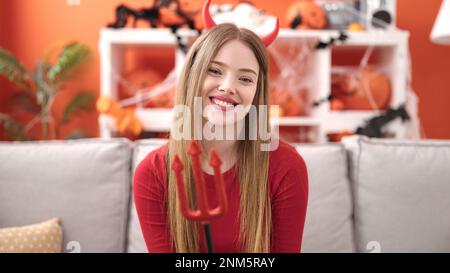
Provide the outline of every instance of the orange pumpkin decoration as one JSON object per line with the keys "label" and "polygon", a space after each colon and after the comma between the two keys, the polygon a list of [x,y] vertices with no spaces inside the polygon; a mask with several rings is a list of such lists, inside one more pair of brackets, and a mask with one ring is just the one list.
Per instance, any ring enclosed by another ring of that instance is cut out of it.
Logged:
{"label": "orange pumpkin decoration", "polygon": [[280,109],[280,116],[302,116],[306,115],[308,110],[307,107],[307,99],[308,99],[306,90],[302,90],[295,93],[290,91],[282,90],[273,90],[271,93],[271,105],[279,105]]}
{"label": "orange pumpkin decoration", "polygon": [[330,142],[339,142],[341,141],[343,137],[348,136],[354,135],[356,133],[349,131],[345,130],[340,132],[334,133],[329,133],[328,132],[327,137]]}
{"label": "orange pumpkin decoration", "polygon": [[[372,97],[375,104],[378,109],[383,110],[388,108],[391,97],[391,87],[389,79],[383,74],[371,66],[360,69],[355,73],[337,77],[340,77],[338,81],[339,83],[337,87],[332,89],[334,98],[331,102],[332,108],[334,110],[374,110],[368,96],[370,94]],[[334,100],[338,100],[338,102],[334,102]]]}
{"label": "orange pumpkin decoration", "polygon": [[122,108],[118,102],[108,97],[100,96],[96,103],[97,112],[104,114],[112,116],[115,120],[115,124],[116,128],[120,135],[128,138],[134,140],[141,134],[143,130],[143,126],[140,121],[135,115],[135,108]]}
{"label": "orange pumpkin decoration", "polygon": [[153,69],[139,69],[133,70],[127,72],[122,75],[122,77],[126,84],[119,84],[118,92],[119,94],[119,100],[131,97],[136,95],[136,91],[146,88],[150,87],[162,81],[164,79],[161,75],[157,70]]}
{"label": "orange pumpkin decoration", "polygon": [[[162,76],[158,72],[153,69],[140,69],[142,70],[133,71],[125,74],[123,77],[129,87],[127,88],[122,84],[120,85],[119,92],[119,100],[120,100],[137,95],[138,94],[132,93],[142,89],[142,94],[146,94],[153,87],[159,84],[164,80]],[[144,101],[143,107],[156,108],[172,108],[174,104],[175,87],[171,88],[171,89],[148,100]]]}
{"label": "orange pumpkin decoration", "polygon": [[180,8],[184,13],[185,14],[194,21],[195,28],[198,29],[203,29],[203,21],[202,14],[201,12],[204,4],[204,0],[178,0]]}
{"label": "orange pumpkin decoration", "polygon": [[174,87],[165,92],[151,99],[144,104],[144,107],[151,108],[170,108],[174,107],[175,87]]}
{"label": "orange pumpkin decoration", "polygon": [[195,27],[197,29],[201,29],[202,25],[201,21],[201,12],[203,5],[203,1],[195,0],[180,0],[178,1],[171,1],[161,6],[159,11],[161,23],[161,27],[176,25],[182,25],[186,23],[186,18],[180,15],[179,12],[183,13],[186,16],[190,19],[194,21]]}
{"label": "orange pumpkin decoration", "polygon": [[325,10],[318,4],[311,0],[302,0],[295,2],[289,6],[286,17],[286,21],[289,26],[291,26],[293,21],[299,18],[301,23],[295,29],[324,29],[327,25],[327,19]]}

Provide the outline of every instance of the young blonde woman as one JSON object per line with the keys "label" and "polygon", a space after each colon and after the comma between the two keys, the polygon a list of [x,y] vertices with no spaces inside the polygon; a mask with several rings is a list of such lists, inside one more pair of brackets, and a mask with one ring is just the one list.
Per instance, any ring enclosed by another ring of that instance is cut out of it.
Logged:
{"label": "young blonde woman", "polygon": [[[186,153],[189,140],[195,138],[204,150],[201,159],[202,171],[205,181],[209,207],[213,208],[218,204],[212,167],[208,163],[207,156],[213,148],[223,161],[221,168],[228,202],[228,211],[223,217],[210,223],[216,252],[300,252],[308,198],[308,179],[306,166],[302,158],[293,147],[280,140],[273,151],[262,148],[268,141],[259,137],[251,138],[251,129],[267,126],[269,119],[269,111],[262,111],[260,106],[269,106],[268,71],[268,60],[266,48],[275,38],[279,28],[266,37],[261,38],[247,29],[241,29],[232,24],[215,25],[208,14],[209,1],[205,4],[204,15],[205,28],[209,30],[199,37],[188,52],[183,70],[178,81],[175,105],[184,107],[191,111],[180,111],[174,122],[179,125],[176,137],[173,130],[168,143],[148,154],[134,172],[133,189],[136,207],[145,241],[149,252],[206,252],[203,231],[198,223],[187,221],[181,213],[178,202],[175,176],[170,167],[177,153],[185,167],[184,175],[190,208],[196,208],[195,189],[190,160]],[[206,124],[224,131],[234,129],[234,138],[217,138],[205,137]],[[186,122],[190,118],[194,119],[198,106],[200,100],[202,112],[200,121]],[[250,110],[256,111],[256,119],[251,118]]]}

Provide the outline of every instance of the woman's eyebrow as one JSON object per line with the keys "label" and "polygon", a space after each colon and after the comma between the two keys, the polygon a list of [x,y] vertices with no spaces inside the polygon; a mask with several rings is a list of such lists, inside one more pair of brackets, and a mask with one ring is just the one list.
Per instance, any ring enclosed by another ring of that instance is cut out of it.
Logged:
{"label": "woman's eyebrow", "polygon": [[[240,71],[249,72],[255,74],[257,77],[257,73],[253,70],[249,68],[242,68],[238,70]],[[213,61],[211,62],[217,64],[221,66],[228,67],[228,65],[224,63],[217,61]]]}

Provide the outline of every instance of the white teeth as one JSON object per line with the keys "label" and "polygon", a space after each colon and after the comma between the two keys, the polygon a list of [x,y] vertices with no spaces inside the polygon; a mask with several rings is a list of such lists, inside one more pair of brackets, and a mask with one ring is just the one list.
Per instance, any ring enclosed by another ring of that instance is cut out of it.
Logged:
{"label": "white teeth", "polygon": [[219,100],[215,98],[212,98],[212,100],[215,104],[226,107],[235,106],[231,103]]}

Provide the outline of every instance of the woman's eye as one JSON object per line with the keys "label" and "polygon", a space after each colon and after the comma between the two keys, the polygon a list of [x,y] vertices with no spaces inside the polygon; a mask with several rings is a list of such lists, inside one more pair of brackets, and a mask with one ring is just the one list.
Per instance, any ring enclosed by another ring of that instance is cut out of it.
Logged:
{"label": "woman's eye", "polygon": [[253,83],[253,80],[250,78],[242,77],[244,78],[239,79],[242,81],[246,83]]}
{"label": "woman's eye", "polygon": [[217,75],[220,75],[220,71],[217,69],[213,68],[209,68],[208,71],[209,73]]}

